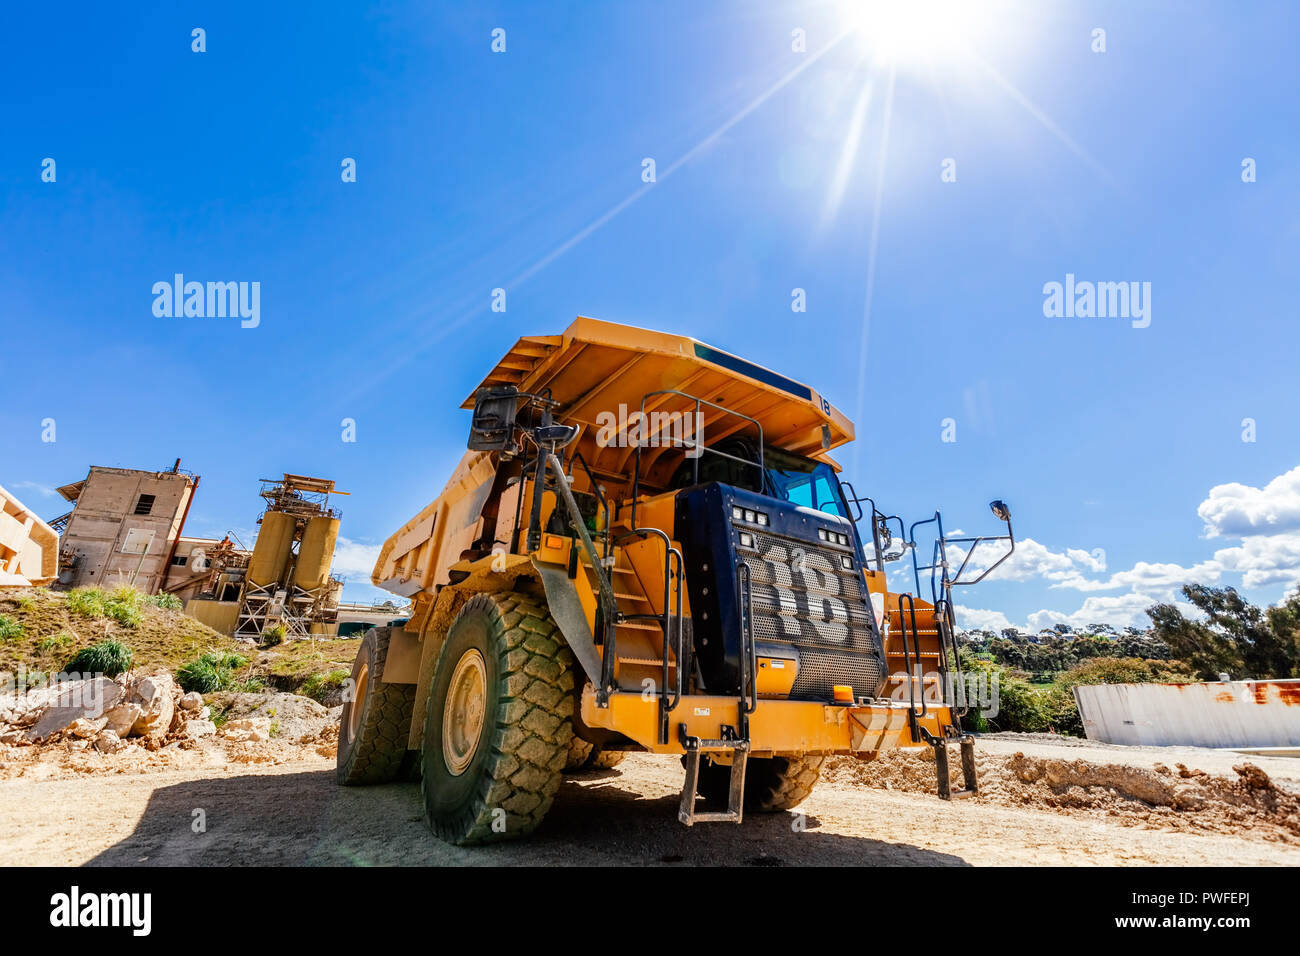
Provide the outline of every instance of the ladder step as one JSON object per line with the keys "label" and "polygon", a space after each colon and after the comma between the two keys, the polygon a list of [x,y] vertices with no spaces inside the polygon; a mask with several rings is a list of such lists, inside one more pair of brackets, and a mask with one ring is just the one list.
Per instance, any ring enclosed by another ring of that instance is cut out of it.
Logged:
{"label": "ladder step", "polygon": [[650,603],[650,599],[646,596],[632,593],[614,591],[616,599],[635,601],[641,603]]}
{"label": "ladder step", "polygon": [[[658,668],[662,668],[664,663],[662,659],[652,658],[626,657],[616,654],[616,658],[619,663],[641,666],[652,666]],[[670,660],[667,666],[671,669],[676,669],[676,662]]]}
{"label": "ladder step", "polygon": [[[616,565],[609,569],[615,573],[626,575],[635,575],[635,571],[631,568]],[[594,571],[594,568],[584,553],[581,558],[581,564],[585,569]]]}
{"label": "ladder step", "polygon": [[662,633],[661,627],[657,624],[646,622],[635,621],[633,622],[621,622],[615,625],[617,628],[624,629],[653,631],[657,633]]}

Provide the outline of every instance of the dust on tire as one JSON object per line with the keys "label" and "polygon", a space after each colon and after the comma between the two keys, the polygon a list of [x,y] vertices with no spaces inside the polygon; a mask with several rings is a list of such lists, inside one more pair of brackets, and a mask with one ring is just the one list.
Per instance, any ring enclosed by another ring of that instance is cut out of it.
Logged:
{"label": "dust on tire", "polygon": [[[386,684],[380,680],[388,652],[391,628],[370,628],[363,638],[351,673],[352,687],[357,689],[359,676],[366,673],[365,692],[361,700],[345,701],[341,714],[336,769],[338,783],[345,785],[360,785],[386,783],[402,777],[407,756],[407,743],[414,704],[415,686],[410,684]],[[360,718],[353,721],[353,710],[359,702],[361,706]]]}
{"label": "dust on tire", "polygon": [[[421,754],[421,788],[428,824],[442,840],[461,845],[517,838],[535,830],[551,806],[571,749],[574,676],[572,654],[541,599],[518,591],[478,594],[467,602],[454,621],[441,650],[425,712],[424,743]],[[441,751],[445,698],[452,673],[462,655],[477,648],[484,659],[486,692],[484,717],[477,748],[461,773],[452,773]]]}

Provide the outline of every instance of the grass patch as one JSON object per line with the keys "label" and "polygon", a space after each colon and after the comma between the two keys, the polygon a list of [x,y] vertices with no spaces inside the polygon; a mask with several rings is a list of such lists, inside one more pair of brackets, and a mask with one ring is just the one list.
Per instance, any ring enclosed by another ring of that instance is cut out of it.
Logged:
{"label": "grass patch", "polygon": [[316,700],[322,702],[334,691],[338,689],[351,675],[350,670],[340,668],[328,671],[313,673],[299,686],[298,693]]}
{"label": "grass patch", "polygon": [[273,647],[281,645],[284,641],[287,631],[286,625],[280,623],[269,626],[262,632],[261,639],[262,645],[266,647]]}
{"label": "grass patch", "polygon": [[162,610],[177,611],[183,610],[184,605],[180,598],[173,594],[164,593],[160,593],[143,598],[143,603],[148,606],[154,607]]}
{"label": "grass patch", "polygon": [[70,634],[61,630],[59,633],[42,638],[36,642],[36,648],[42,652],[48,652],[68,647],[75,643],[75,638]]}
{"label": "grass patch", "polygon": [[140,592],[129,586],[123,585],[109,592],[97,587],[77,588],[68,594],[67,605],[73,614],[93,619],[106,618],[128,628],[135,628],[141,623],[146,599]]}
{"label": "grass patch", "polygon": [[23,624],[17,618],[4,614],[0,614],[0,641],[8,641],[15,640],[23,636],[25,630]]}
{"label": "grass patch", "polygon": [[120,641],[108,639],[81,650],[65,665],[64,670],[69,673],[92,674],[103,674],[109,677],[115,677],[130,669],[133,658],[132,650]]}
{"label": "grass patch", "polygon": [[179,683],[186,692],[195,691],[206,694],[232,689],[235,679],[235,672],[247,664],[247,659],[237,653],[218,651],[209,651],[179,668],[176,675]]}

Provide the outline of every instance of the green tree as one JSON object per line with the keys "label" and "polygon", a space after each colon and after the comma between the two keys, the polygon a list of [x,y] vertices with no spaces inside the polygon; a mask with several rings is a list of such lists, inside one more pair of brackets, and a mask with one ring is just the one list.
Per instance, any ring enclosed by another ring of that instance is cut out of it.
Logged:
{"label": "green tree", "polygon": [[1225,672],[1237,677],[1283,678],[1296,676],[1300,665],[1300,650],[1297,646],[1298,622],[1300,618],[1300,593],[1266,613],[1243,598],[1231,586],[1219,589],[1191,583],[1182,589],[1183,596],[1207,617],[1203,622],[1190,620],[1173,604],[1157,604],[1146,611],[1153,621],[1153,635],[1167,645],[1173,659],[1187,662],[1201,679],[1213,680]]}

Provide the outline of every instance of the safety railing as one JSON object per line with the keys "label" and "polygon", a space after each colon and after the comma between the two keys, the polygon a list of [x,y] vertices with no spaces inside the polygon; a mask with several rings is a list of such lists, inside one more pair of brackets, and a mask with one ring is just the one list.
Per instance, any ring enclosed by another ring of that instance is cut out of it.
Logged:
{"label": "safety railing", "polygon": [[[638,528],[619,536],[612,541],[614,548],[623,547],[628,540],[656,537],[661,541],[665,550],[661,614],[648,613],[626,614],[619,611],[614,622],[614,631],[619,623],[642,620],[658,622],[663,630],[662,657],[662,680],[657,691],[659,707],[659,743],[668,744],[668,715],[677,707],[684,692],[688,652],[684,649],[683,632],[682,582],[684,574],[683,559],[680,550],[674,547],[668,535],[658,528]],[[613,689],[614,676],[613,669],[616,646],[616,636],[605,645],[602,678],[609,689]],[[669,654],[670,648],[675,659],[676,674],[673,682],[669,680]]]}
{"label": "safety railing", "polygon": [[[641,473],[641,452],[643,445],[642,437],[658,440],[658,435],[646,436],[640,434],[647,424],[646,401],[659,396],[676,396],[694,403],[693,421],[696,425],[689,448],[696,452],[694,458],[693,483],[698,484],[700,460],[704,452],[756,468],[761,483],[765,472],[763,460],[764,439],[762,425],[755,419],[721,405],[675,389],[665,389],[647,393],[643,397],[640,407],[636,445],[631,523],[635,528],[637,501],[639,497]],[[756,461],[704,446],[702,434],[702,409],[706,406],[750,423],[756,428],[758,437],[758,457]],[[672,413],[663,413],[671,418],[671,414],[684,414],[679,410]]]}

